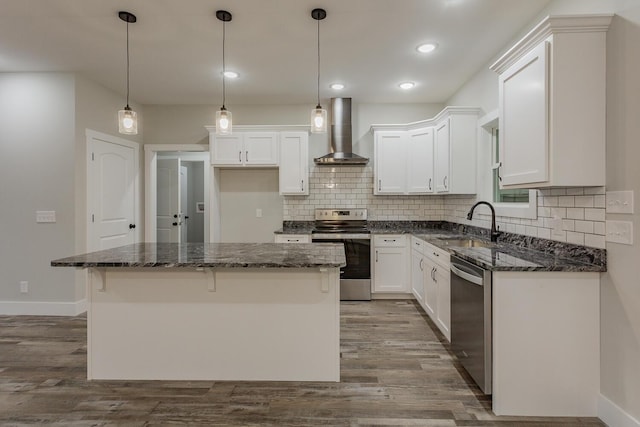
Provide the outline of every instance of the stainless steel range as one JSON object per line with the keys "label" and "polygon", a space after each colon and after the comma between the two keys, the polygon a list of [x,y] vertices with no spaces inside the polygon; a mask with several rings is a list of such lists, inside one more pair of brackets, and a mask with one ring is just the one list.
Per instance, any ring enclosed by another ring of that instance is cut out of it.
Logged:
{"label": "stainless steel range", "polygon": [[371,258],[370,234],[367,228],[367,209],[315,209],[315,226],[312,236],[312,242],[332,242],[344,244],[347,265],[340,271],[340,300],[371,300]]}

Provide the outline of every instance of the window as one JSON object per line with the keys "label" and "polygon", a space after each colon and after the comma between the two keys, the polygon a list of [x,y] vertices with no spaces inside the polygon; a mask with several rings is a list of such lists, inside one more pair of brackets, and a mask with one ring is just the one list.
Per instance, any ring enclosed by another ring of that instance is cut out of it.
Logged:
{"label": "window", "polygon": [[481,147],[479,157],[479,167],[486,172],[481,174],[482,183],[479,189],[479,199],[490,200],[494,206],[497,216],[533,219],[537,219],[537,191],[526,189],[500,189],[500,160],[499,155],[500,147],[498,110],[488,114],[479,120],[479,125],[482,130]]}
{"label": "window", "polygon": [[500,176],[499,143],[499,128],[491,128],[492,149],[492,160],[493,164],[492,168],[493,172],[492,176],[493,180],[493,203],[529,203],[529,189],[500,189]]}

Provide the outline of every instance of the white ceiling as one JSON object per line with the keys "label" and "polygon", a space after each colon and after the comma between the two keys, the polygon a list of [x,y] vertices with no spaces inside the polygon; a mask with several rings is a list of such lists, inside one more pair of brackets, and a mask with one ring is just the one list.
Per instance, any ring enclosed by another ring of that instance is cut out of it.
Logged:
{"label": "white ceiling", "polygon": [[[227,68],[240,73],[240,78],[227,81],[227,104],[314,104],[316,97],[316,47],[317,27],[309,12],[317,6],[327,10],[327,18],[320,23],[321,63],[321,99],[337,96],[352,97],[359,102],[442,103],[504,47],[510,40],[542,10],[549,0],[178,0],[0,0],[0,72],[43,71],[76,71],[119,93],[125,93],[126,24],[116,16],[119,9],[137,14],[138,22],[130,25],[131,75],[131,99],[142,104],[219,104],[221,100],[222,23],[215,18],[215,10],[224,9],[233,14],[233,20],[227,24]],[[418,54],[415,46],[426,41],[436,41],[440,47],[431,54]],[[402,81],[416,82],[414,90],[404,91],[396,86]],[[328,88],[331,82],[343,82],[347,87],[339,93]]]}

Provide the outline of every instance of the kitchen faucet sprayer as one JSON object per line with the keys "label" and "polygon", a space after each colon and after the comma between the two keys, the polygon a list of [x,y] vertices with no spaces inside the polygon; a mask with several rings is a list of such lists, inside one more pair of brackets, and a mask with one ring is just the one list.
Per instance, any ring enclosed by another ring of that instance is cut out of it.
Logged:
{"label": "kitchen faucet sprayer", "polygon": [[479,201],[472,206],[467,215],[467,220],[472,220],[474,210],[478,205],[482,204],[486,205],[490,208],[492,217],[491,222],[490,239],[492,242],[496,242],[498,237],[501,232],[497,231],[495,220],[495,210],[493,206],[489,202],[483,201]]}

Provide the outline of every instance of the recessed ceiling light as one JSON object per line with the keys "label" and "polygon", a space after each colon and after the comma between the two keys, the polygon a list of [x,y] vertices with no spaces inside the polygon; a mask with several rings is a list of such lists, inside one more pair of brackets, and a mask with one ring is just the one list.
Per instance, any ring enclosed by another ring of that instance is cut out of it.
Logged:
{"label": "recessed ceiling light", "polygon": [[415,85],[415,83],[411,82],[402,82],[404,83],[400,83],[399,86],[400,88],[405,90],[412,89]]}
{"label": "recessed ceiling light", "polygon": [[340,90],[344,89],[345,85],[340,83],[334,83],[330,85],[330,88],[336,90]]}
{"label": "recessed ceiling light", "polygon": [[424,43],[426,44],[422,44],[417,47],[417,50],[422,53],[428,53],[433,51],[437,48],[437,44],[433,43]]}
{"label": "recessed ceiling light", "polygon": [[236,72],[227,70],[223,73],[225,77],[230,78],[236,78],[240,75]]}

